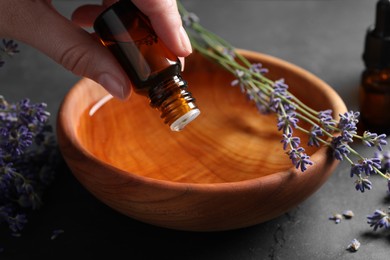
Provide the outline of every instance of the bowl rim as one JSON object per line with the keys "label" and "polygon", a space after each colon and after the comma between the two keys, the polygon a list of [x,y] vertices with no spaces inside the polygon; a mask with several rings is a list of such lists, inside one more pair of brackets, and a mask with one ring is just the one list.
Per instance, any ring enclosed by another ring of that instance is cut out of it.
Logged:
{"label": "bowl rim", "polygon": [[[87,78],[81,78],[71,89],[65,97],[59,109],[57,120],[57,134],[61,152],[63,153],[62,145],[68,148],[71,143],[71,149],[75,152],[90,160],[98,167],[103,167],[122,178],[131,178],[133,181],[156,187],[170,188],[170,190],[185,191],[220,192],[246,190],[251,187],[259,187],[271,182],[280,182],[292,176],[303,179],[308,178],[313,174],[322,174],[320,173],[313,173],[315,170],[315,165],[310,166],[303,174],[293,166],[285,170],[279,171],[271,174],[250,179],[232,182],[206,183],[177,182],[168,180],[156,179],[140,175],[120,169],[98,158],[82,146],[77,137],[77,131],[72,131],[76,128],[67,124],[67,113],[63,111],[69,110],[72,93],[76,93],[80,87],[87,81],[93,81]],[[289,62],[273,56],[249,50],[238,49],[239,53],[250,59],[259,60],[260,58],[268,63],[276,63],[280,66],[299,73],[311,81],[316,81],[319,88],[325,90],[327,96],[334,100],[334,106],[333,110],[344,111],[348,111],[344,102],[334,89],[321,79],[305,69]],[[338,164],[338,161],[329,157],[329,147],[322,146],[311,155],[311,160],[316,164],[319,160],[322,154],[326,155],[326,163],[330,163],[333,168]],[[66,137],[66,141],[61,139]]]}

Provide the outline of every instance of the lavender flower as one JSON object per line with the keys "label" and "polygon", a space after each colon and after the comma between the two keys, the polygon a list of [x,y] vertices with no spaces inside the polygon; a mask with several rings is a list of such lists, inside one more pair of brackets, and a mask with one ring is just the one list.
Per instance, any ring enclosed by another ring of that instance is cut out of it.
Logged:
{"label": "lavender flower", "polygon": [[308,147],[309,146],[314,146],[319,147],[320,145],[318,139],[321,136],[323,136],[323,133],[320,127],[316,125],[314,125],[311,129],[309,135]]}
{"label": "lavender flower", "polygon": [[293,148],[298,148],[300,143],[300,139],[299,137],[295,137],[290,133],[286,134],[283,134],[283,138],[281,142],[283,143],[283,149],[286,150],[289,144]]}
{"label": "lavender flower", "polygon": [[362,160],[361,165],[363,172],[368,176],[372,174],[376,174],[377,172],[375,171],[381,168],[381,161],[377,158],[367,159],[367,158]]}
{"label": "lavender flower", "polygon": [[277,127],[279,131],[283,129],[283,133],[287,133],[287,134],[292,132],[292,128],[296,128],[299,121],[300,120],[296,117],[296,113],[290,113],[288,114],[278,115],[278,120]]}
{"label": "lavender flower", "polygon": [[361,175],[364,171],[364,170],[361,164],[358,164],[354,163],[351,165],[350,176],[352,177],[356,176],[360,177]]}
{"label": "lavender flower", "polygon": [[6,223],[13,234],[19,236],[21,231],[27,222],[27,217],[24,212],[28,209],[36,209],[40,207],[42,203],[41,197],[44,190],[53,178],[54,174],[52,168],[56,163],[57,154],[56,146],[51,130],[47,123],[49,113],[45,111],[46,104],[33,104],[27,98],[15,104],[9,104],[4,98],[0,96],[0,205],[0,223]]}
{"label": "lavender flower", "polygon": [[292,149],[288,152],[289,156],[290,159],[297,169],[300,168],[300,169],[303,173],[307,168],[308,165],[312,165],[313,163],[314,162],[310,161],[310,157],[306,154],[304,148],[300,147],[296,149]]}
{"label": "lavender flower", "polygon": [[372,183],[368,178],[364,178],[360,177],[355,181],[355,188],[356,190],[360,190],[363,193],[367,188],[367,190],[371,190],[372,188]]}
{"label": "lavender flower", "polygon": [[[33,134],[25,125],[21,125],[15,129],[7,129],[9,130],[6,136],[3,135],[3,137],[6,137],[9,141],[3,145],[2,146],[2,147],[6,153],[7,152],[12,155],[15,156],[19,156],[23,153],[26,148],[30,146],[33,142]],[[3,131],[6,132],[6,130]]]}
{"label": "lavender flower", "polygon": [[366,131],[363,133],[362,140],[362,141],[366,146],[371,147],[377,147],[379,151],[383,151],[383,145],[387,145],[386,136],[385,134],[377,135],[379,134],[368,132],[370,131]]}
{"label": "lavender flower", "polygon": [[389,214],[384,212],[384,211],[378,209],[371,215],[367,216],[368,221],[367,222],[373,229],[375,231],[379,228],[383,228],[383,227],[387,229],[390,228],[390,218]]}
{"label": "lavender flower", "polygon": [[358,123],[359,112],[355,112],[351,111],[343,114],[339,114],[340,118],[338,126],[342,134],[342,140],[345,142],[353,142],[353,138],[357,133],[357,128],[356,124]]}
{"label": "lavender flower", "polygon": [[322,127],[327,130],[330,130],[336,126],[336,123],[332,116],[332,110],[328,109],[329,110],[326,110],[318,112],[317,116],[319,120]]}
{"label": "lavender flower", "polygon": [[350,152],[347,145],[343,142],[343,138],[342,136],[338,136],[333,138],[330,145],[333,149],[333,154],[336,159],[342,161],[345,155],[346,157]]}
{"label": "lavender flower", "polygon": [[268,73],[268,69],[263,67],[261,63],[254,63],[256,64],[252,64],[249,68],[250,71],[254,73],[264,74]]}
{"label": "lavender flower", "polygon": [[270,110],[277,113],[281,115],[286,114],[292,114],[295,112],[296,106],[290,102],[286,101],[292,99],[291,95],[287,92],[288,86],[289,85],[285,84],[284,79],[280,79],[276,81],[272,84],[273,89],[270,95],[269,102],[269,106]]}
{"label": "lavender flower", "polygon": [[358,122],[358,118],[359,118],[360,114],[359,112],[349,111],[350,112],[346,112],[343,114],[339,114],[340,118],[338,126],[341,129],[350,128],[354,128]]}

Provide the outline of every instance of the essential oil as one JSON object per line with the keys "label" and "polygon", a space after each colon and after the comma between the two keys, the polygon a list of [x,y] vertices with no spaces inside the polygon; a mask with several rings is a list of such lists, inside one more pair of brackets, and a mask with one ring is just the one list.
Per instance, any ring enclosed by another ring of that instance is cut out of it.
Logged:
{"label": "essential oil", "polygon": [[390,0],[378,0],[376,7],[376,17],[375,26],[368,29],[366,37],[363,58],[366,68],[362,75],[359,100],[360,104],[361,120],[365,128],[372,132],[383,133],[390,134],[390,46]]}
{"label": "essential oil", "polygon": [[159,38],[154,31],[148,18],[130,1],[123,0],[114,4],[100,15],[96,20],[94,26],[95,30],[104,46],[108,48],[116,58],[123,68],[132,82],[133,88],[136,93],[149,97],[151,106],[159,110],[164,121],[174,131],[179,131],[183,128],[200,114],[200,112],[191,93],[187,91],[187,83],[181,78],[181,65],[180,61],[165,45]]}

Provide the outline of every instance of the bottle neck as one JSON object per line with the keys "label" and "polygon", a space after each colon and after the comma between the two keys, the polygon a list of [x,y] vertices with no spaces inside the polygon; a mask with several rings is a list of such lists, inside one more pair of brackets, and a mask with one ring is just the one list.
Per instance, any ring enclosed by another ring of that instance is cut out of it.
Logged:
{"label": "bottle neck", "polygon": [[176,75],[171,78],[162,82],[149,90],[150,105],[160,111],[162,120],[164,118],[164,123],[169,125],[173,131],[180,131],[200,114],[200,112],[191,93],[187,91],[187,82],[182,79],[180,75]]}

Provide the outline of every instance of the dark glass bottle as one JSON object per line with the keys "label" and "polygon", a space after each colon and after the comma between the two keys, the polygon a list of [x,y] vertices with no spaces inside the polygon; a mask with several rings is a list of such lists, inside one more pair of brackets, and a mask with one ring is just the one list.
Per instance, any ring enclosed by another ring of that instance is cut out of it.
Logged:
{"label": "dark glass bottle", "polygon": [[94,24],[94,28],[102,43],[111,51],[128,75],[132,82],[133,88],[136,93],[149,97],[151,106],[159,110],[164,121],[174,131],[179,131],[186,125],[198,116],[200,112],[191,93],[187,91],[187,83],[181,78],[181,64],[179,60],[164,44],[155,33],[148,18],[129,0],[121,0],[110,7],[101,14],[96,20]]}
{"label": "dark glass bottle", "polygon": [[366,68],[362,75],[359,102],[360,100],[361,121],[366,129],[373,132],[390,134],[390,0],[378,0],[376,7],[376,17],[375,26],[368,29],[366,37],[363,58]]}

